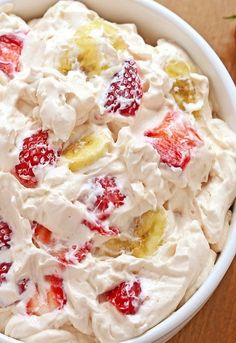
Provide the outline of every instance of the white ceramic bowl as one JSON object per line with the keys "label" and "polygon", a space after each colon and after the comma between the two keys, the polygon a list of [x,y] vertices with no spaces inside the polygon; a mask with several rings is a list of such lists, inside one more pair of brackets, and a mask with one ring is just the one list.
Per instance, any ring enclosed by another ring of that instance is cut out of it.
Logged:
{"label": "white ceramic bowl", "polygon": [[[117,22],[134,22],[138,27],[140,34],[150,42],[155,43],[158,38],[163,37],[176,42],[186,50],[205,75],[209,76],[211,92],[214,98],[215,109],[236,133],[236,89],[234,84],[223,64],[211,48],[206,42],[198,33],[179,17],[167,9],[152,0],[101,0],[97,1],[91,0],[80,0],[85,4],[106,19]],[[125,342],[127,343],[163,343],[168,341],[172,337],[197,313],[210,297],[221,281],[236,253],[236,208],[235,208],[231,226],[226,244],[217,261],[211,274],[200,288],[181,308],[176,311],[165,320],[141,336]],[[25,18],[35,17],[41,15],[56,0],[41,0],[36,2],[25,0],[13,0],[16,13]],[[6,343],[20,342],[0,334],[0,343]],[[8,2],[8,0],[0,0],[0,4]]]}

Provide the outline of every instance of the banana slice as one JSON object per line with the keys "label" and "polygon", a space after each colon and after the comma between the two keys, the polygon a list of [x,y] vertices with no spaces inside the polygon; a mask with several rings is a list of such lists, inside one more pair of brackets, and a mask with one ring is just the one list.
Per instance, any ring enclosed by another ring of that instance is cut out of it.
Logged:
{"label": "banana slice", "polygon": [[152,211],[149,211],[143,214],[139,220],[138,224],[135,230],[136,235],[139,237],[139,242],[136,246],[132,251],[132,255],[139,258],[144,257],[151,256],[155,253],[162,242],[164,231],[166,224],[166,215],[164,209],[161,209],[156,212]]}
{"label": "banana slice", "polygon": [[165,67],[165,71],[170,77],[175,79],[171,92],[176,102],[181,109],[185,111],[185,104],[196,103],[197,99],[197,93],[193,83],[190,76],[191,71],[194,71],[194,67],[182,60],[172,60],[167,63]]}
{"label": "banana slice", "polygon": [[81,31],[77,32],[74,39],[76,45],[78,46],[79,50],[78,60],[80,64],[80,68],[87,74],[90,76],[97,75],[101,74],[102,71],[107,69],[108,65],[101,65],[101,58],[96,39],[90,36],[90,28],[92,32],[92,28],[89,27],[90,23],[82,28],[81,27]]}
{"label": "banana slice", "polygon": [[[80,52],[78,58],[80,63],[80,67],[90,76],[97,75],[101,74],[102,71],[108,69],[109,65],[107,61],[108,59],[101,55],[101,51],[102,51],[99,47],[99,39],[95,37],[98,35],[93,35],[93,32],[102,32],[99,34],[103,37],[108,39],[113,47],[117,50],[124,50],[126,47],[126,45],[122,38],[118,33],[116,27],[102,19],[98,18],[90,23],[83,26],[75,35],[75,42],[78,47]],[[106,60],[106,64],[102,64],[102,60]]]}
{"label": "banana slice", "polygon": [[152,211],[149,211],[143,214],[140,218],[137,225],[136,229],[134,230],[135,236],[136,236],[134,240],[122,240],[118,238],[114,238],[107,241],[104,245],[104,250],[106,254],[110,256],[115,257],[119,256],[123,252],[130,253],[134,256],[138,258],[142,258],[146,257],[151,256],[155,253],[160,245],[161,245],[165,227],[167,222],[165,210],[162,208],[156,212]]}
{"label": "banana slice", "polygon": [[70,170],[74,172],[87,166],[92,164],[105,155],[108,150],[110,141],[108,136],[103,133],[93,133],[70,145],[66,149],[62,155],[70,161],[69,166]]}
{"label": "banana slice", "polygon": [[166,65],[164,69],[165,69],[165,71],[170,77],[175,78],[184,77],[188,77],[190,73],[191,69],[190,65],[184,61],[180,60],[170,60]]}
{"label": "banana slice", "polygon": [[[77,46],[79,51],[77,58],[80,64],[80,68],[89,76],[98,75],[109,67],[108,56],[102,56],[102,50],[100,46],[105,37],[109,41],[113,48],[117,50],[125,50],[127,46],[124,41],[116,27],[112,24],[100,18],[98,18],[82,26],[75,34],[72,41],[72,44]],[[72,64],[70,61],[69,53],[65,52],[61,59],[61,63],[59,69],[63,73],[65,74],[72,69]],[[102,61],[106,61],[105,63]]]}
{"label": "banana slice", "polygon": [[185,110],[185,104],[194,103],[196,103],[197,99],[197,93],[195,88],[191,79],[177,79],[174,83],[171,92],[175,100],[179,107],[183,110]]}
{"label": "banana slice", "polygon": [[120,255],[123,252],[127,253],[132,251],[132,250],[135,245],[132,241],[126,240],[122,240],[118,238],[114,238],[109,240],[104,244],[104,249],[103,249],[108,256],[116,257]]}
{"label": "banana slice", "polygon": [[[98,18],[83,26],[79,29],[75,35],[75,41],[78,37],[85,37],[86,39],[91,36],[91,33],[100,30],[102,34],[102,36],[108,39],[112,45],[116,50],[124,50],[128,47],[127,46],[123,39],[120,35],[117,28],[112,24],[100,18]],[[80,43],[78,40],[77,42],[78,46]]]}

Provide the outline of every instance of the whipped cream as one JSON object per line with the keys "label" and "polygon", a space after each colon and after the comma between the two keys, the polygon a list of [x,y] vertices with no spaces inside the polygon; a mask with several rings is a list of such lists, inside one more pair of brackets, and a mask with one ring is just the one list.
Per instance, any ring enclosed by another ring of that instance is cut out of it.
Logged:
{"label": "whipped cream", "polygon": [[[0,270],[3,263],[10,264],[9,271],[0,275],[0,331],[8,336],[30,343],[42,342],[57,343],[119,342],[140,335],[167,317],[187,300],[201,285],[212,270],[217,254],[223,248],[231,218],[230,208],[236,195],[236,136],[223,121],[212,117],[212,105],[209,99],[209,83],[183,50],[174,44],[163,40],[158,41],[156,48],[146,44],[132,23],[121,25],[105,22],[78,1],[60,1],[41,18],[27,23],[12,14],[1,12],[1,34],[24,32],[24,44],[20,57],[20,69],[10,78],[0,67],[0,155],[0,222],[6,223],[11,232],[8,245],[0,250]],[[106,102],[112,80],[122,83],[121,75],[128,73],[127,79],[130,84],[130,70],[123,69],[125,64],[134,70],[136,81],[141,83],[137,108],[132,115],[125,115],[120,112],[134,101],[123,94],[124,85],[118,91],[123,102],[121,108],[108,112]],[[47,132],[47,146],[40,142],[34,157],[44,149],[57,152],[54,157],[32,167],[35,186],[26,186],[15,166],[21,167],[28,157],[26,147],[31,148],[28,138],[39,132]],[[146,216],[164,212],[165,223],[160,242],[152,253],[147,253],[157,237],[153,234],[141,256],[135,255],[135,249],[142,247],[146,236],[137,231]],[[125,283],[139,282],[141,290],[130,306],[134,306],[136,313],[123,313],[115,301],[109,301],[108,292]],[[78,161],[71,152],[84,148],[93,134],[103,137],[101,150],[99,141]],[[171,75],[166,66],[179,61],[189,68],[187,75]],[[86,54],[91,54],[99,64],[91,66]],[[165,142],[169,133],[175,144]],[[180,149],[176,152],[174,147],[181,140]]]}

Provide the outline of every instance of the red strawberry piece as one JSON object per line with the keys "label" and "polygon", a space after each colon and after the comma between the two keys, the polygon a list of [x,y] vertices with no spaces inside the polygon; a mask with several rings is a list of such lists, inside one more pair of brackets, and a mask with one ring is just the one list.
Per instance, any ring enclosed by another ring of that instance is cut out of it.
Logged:
{"label": "red strawberry piece", "polygon": [[26,187],[32,188],[37,186],[38,181],[34,173],[34,168],[36,167],[43,166],[54,163],[57,157],[57,153],[55,153],[53,149],[49,148],[48,141],[48,132],[46,131],[39,130],[31,136],[24,139],[22,149],[19,155],[19,159],[20,163],[15,166],[14,174],[22,185]]}
{"label": "red strawberry piece", "polygon": [[19,63],[19,59],[22,51],[23,45],[23,32],[19,33],[11,33],[0,35],[0,70],[10,77],[12,77],[16,71],[17,72],[18,72],[20,68]]}
{"label": "red strawberry piece", "polygon": [[28,315],[34,315],[39,316],[45,313],[47,313],[47,304],[44,302],[43,304],[38,290],[38,286],[36,284],[36,290],[33,297],[27,302],[26,307],[26,311]]}
{"label": "red strawberry piece", "polygon": [[21,163],[15,166],[15,170],[13,173],[17,178],[21,184],[25,186],[25,187],[32,188],[36,187],[38,182],[36,178],[32,168],[26,163]]}
{"label": "red strawberry piece", "polygon": [[91,252],[92,246],[92,242],[90,241],[88,242],[87,242],[81,247],[75,246],[77,245],[72,246],[73,254],[75,257],[75,258],[79,263],[83,261],[86,257],[89,252]]}
{"label": "red strawberry piece", "polygon": [[39,246],[40,242],[41,243],[45,245],[49,245],[52,241],[52,232],[43,226],[36,222],[33,222],[33,241],[36,246]]}
{"label": "red strawberry piece", "polygon": [[143,301],[140,296],[142,291],[140,281],[136,280],[138,281],[128,282],[123,282],[120,284],[115,288],[105,293],[105,297],[107,301],[109,301],[112,305],[116,307],[117,310],[126,315],[132,315],[136,314],[140,306],[143,302]]}
{"label": "red strawberry piece", "polygon": [[117,113],[124,116],[134,116],[139,108],[143,94],[141,78],[138,69],[138,67],[135,61],[130,59],[123,63],[121,71],[115,74],[109,87],[107,92],[104,106],[108,113]]}
{"label": "red strawberry piece", "polygon": [[3,221],[0,221],[0,250],[6,250],[10,248],[10,243],[12,234],[12,230],[9,228],[8,224]]}
{"label": "red strawberry piece", "polygon": [[82,224],[86,226],[92,231],[94,231],[100,234],[100,235],[109,236],[117,236],[120,232],[118,228],[113,226],[110,227],[110,225],[106,230],[103,226],[102,223],[99,222],[93,223],[87,220],[83,220],[82,223]]}
{"label": "red strawberry piece", "polygon": [[63,308],[67,301],[67,300],[63,287],[63,279],[55,275],[47,275],[44,279],[50,283],[50,289],[47,294],[47,301],[49,305],[50,311],[57,309],[59,310]]}
{"label": "red strawberry piece", "polygon": [[6,281],[6,275],[8,272],[12,264],[13,263],[10,263],[4,262],[0,264],[0,284]]}
{"label": "red strawberry piece", "polygon": [[18,285],[18,290],[20,295],[24,293],[25,292],[27,288],[29,283],[29,279],[27,278],[23,278],[25,279],[20,280],[17,285]]}
{"label": "red strawberry piece", "polygon": [[[85,244],[80,247],[76,245],[74,245],[71,247],[66,247],[62,249],[56,249],[56,247],[53,247],[49,248],[48,253],[55,257],[58,261],[64,265],[81,263],[86,257],[89,252],[90,252],[92,248],[92,244],[90,242],[86,242]],[[57,243],[56,241],[55,244]]]}
{"label": "red strawberry piece", "polygon": [[146,131],[144,134],[148,139],[148,140],[158,152],[160,156],[160,160],[164,163],[171,167],[178,167],[184,170],[190,161],[191,157],[192,149],[200,146],[204,143],[197,133],[191,125],[191,123],[186,120],[180,112],[169,112],[164,119],[160,126],[151,130]]}
{"label": "red strawberry piece", "polygon": [[117,186],[116,182],[116,178],[112,176],[106,176],[104,177],[98,177],[94,179],[95,189],[95,193],[99,193],[96,198],[95,202],[91,208],[89,208],[90,211],[94,211],[96,216],[96,220],[92,222],[88,220],[84,219],[82,222],[82,224],[88,227],[91,231],[95,231],[101,235],[108,236],[117,236],[120,232],[117,227],[105,225],[101,222],[106,220],[110,215],[113,208],[118,208],[123,205],[126,197],[125,195],[121,193]]}
{"label": "red strawberry piece", "polygon": [[96,201],[94,205],[96,212],[100,212],[98,217],[100,220],[104,220],[108,218],[109,217],[109,213],[111,209],[111,205],[115,207],[116,208],[118,208],[124,204],[124,200],[126,197],[125,195],[121,193],[117,186],[115,177],[110,176],[106,176],[102,178],[95,178],[95,186],[100,187],[102,187],[103,191],[101,195],[98,195]]}
{"label": "red strawberry piece", "polygon": [[70,248],[65,248],[61,250],[57,251],[55,251],[52,253],[61,263],[66,265],[80,263],[85,259],[89,252],[91,252],[92,246],[92,241],[87,241],[89,242],[85,242],[85,244],[81,246],[74,245]]}
{"label": "red strawberry piece", "polygon": [[40,316],[46,313],[48,313],[54,310],[61,310],[67,302],[67,298],[63,288],[63,279],[58,276],[54,275],[45,275],[45,281],[49,284],[49,288],[46,295],[46,299],[43,299],[42,295],[40,294],[38,286],[36,284],[36,290],[34,295],[28,302],[26,306],[26,310],[28,315],[33,315]]}
{"label": "red strawberry piece", "polygon": [[[85,258],[92,248],[92,243],[90,240],[83,245],[79,247],[78,245],[74,245],[70,247],[66,246],[68,242],[54,239],[51,231],[42,225],[34,221],[32,226],[33,232],[33,242],[36,247],[40,248],[43,244],[45,249],[47,247],[47,252],[53,256],[61,263],[66,265],[69,264],[74,264],[82,262]],[[63,248],[59,248],[56,246],[63,246]]]}

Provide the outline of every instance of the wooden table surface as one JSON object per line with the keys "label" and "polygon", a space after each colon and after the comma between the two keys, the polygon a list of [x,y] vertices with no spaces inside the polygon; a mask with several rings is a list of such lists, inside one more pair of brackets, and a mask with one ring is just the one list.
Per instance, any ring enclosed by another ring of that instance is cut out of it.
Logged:
{"label": "wooden table surface", "polygon": [[[236,21],[229,21],[222,18],[225,16],[236,14],[236,0],[158,0],[158,2],[164,5],[172,10],[183,18],[195,28],[208,42],[215,50],[226,66],[236,83],[236,45],[233,38],[233,34],[236,23]],[[168,343],[236,343],[236,258],[216,291],[204,307],[181,332],[171,339]]]}

